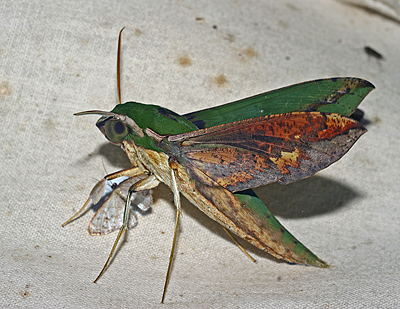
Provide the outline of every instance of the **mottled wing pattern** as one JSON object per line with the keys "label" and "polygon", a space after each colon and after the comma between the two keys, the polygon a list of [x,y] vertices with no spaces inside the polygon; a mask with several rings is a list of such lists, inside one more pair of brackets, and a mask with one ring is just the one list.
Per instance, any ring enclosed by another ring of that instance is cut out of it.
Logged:
{"label": "mottled wing pattern", "polygon": [[[131,185],[146,177],[139,174],[139,176],[129,178],[120,183],[112,192],[97,211],[89,225],[89,233],[92,235],[105,235],[121,228],[123,221],[123,217],[126,198],[129,189]],[[137,208],[144,212],[148,211],[151,207],[153,203],[151,192],[151,190],[145,190],[134,193],[131,205],[130,215],[128,225],[128,229],[135,227],[138,223],[136,215]]]}
{"label": "mottled wing pattern", "polygon": [[256,187],[277,181],[282,184],[287,184],[310,176],[341,158],[366,130],[361,124],[347,117],[334,114],[315,112],[294,112],[250,119],[173,136],[168,137],[174,155],[181,164],[185,166],[190,175],[200,182],[212,185],[219,185],[233,192]]}

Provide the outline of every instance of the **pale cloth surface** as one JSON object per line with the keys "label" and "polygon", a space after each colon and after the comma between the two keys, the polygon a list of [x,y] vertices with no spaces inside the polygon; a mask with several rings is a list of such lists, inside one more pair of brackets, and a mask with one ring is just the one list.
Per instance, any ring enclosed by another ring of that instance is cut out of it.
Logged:
{"label": "pale cloth surface", "polygon": [[[184,199],[178,247],[166,300],[168,306],[179,307],[270,308],[373,307],[399,307],[399,228],[400,52],[400,25],[394,18],[339,1],[81,1],[2,1],[0,5],[0,112],[1,198],[0,307],[59,308],[157,307],[160,303],[172,240],[175,211],[172,192],[164,185],[154,190],[153,214],[139,218],[139,224],[131,231],[110,267],[96,285],[92,283],[105,262],[116,235],[90,236],[87,231],[92,212],[64,228],[60,225],[80,208],[96,182],[107,173],[130,166],[120,149],[108,143],[95,126],[96,116],[74,117],[72,113],[90,109],[111,110],[117,102],[116,77],[116,48],[118,31],[126,25],[123,39],[122,98],[126,100],[158,104],[182,114],[217,105],[295,83],[324,77],[351,76],[365,78],[377,87],[361,105],[368,130],[344,158],[312,178],[286,186],[275,184],[256,189],[270,209],[293,234],[320,257],[333,265],[329,270],[281,263],[243,242],[244,246],[258,261],[254,264],[240,251],[219,226]],[[384,56],[382,60],[366,55],[364,46],[370,46]]]}

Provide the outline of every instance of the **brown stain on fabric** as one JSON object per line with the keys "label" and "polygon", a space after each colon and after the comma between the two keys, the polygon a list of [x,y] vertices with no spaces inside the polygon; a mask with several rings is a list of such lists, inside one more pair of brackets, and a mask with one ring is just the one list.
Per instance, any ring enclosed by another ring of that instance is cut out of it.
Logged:
{"label": "brown stain on fabric", "polygon": [[3,97],[9,96],[11,93],[11,89],[9,83],[7,81],[3,81],[1,82],[0,83],[0,98]]}
{"label": "brown stain on fabric", "polygon": [[214,82],[218,87],[222,87],[226,86],[226,85],[228,81],[225,75],[223,74],[221,74],[219,75],[214,78]]}
{"label": "brown stain on fabric", "polygon": [[242,54],[249,58],[253,58],[258,56],[258,54],[254,49],[252,46],[250,46],[248,47],[242,51]]}
{"label": "brown stain on fabric", "polygon": [[137,28],[135,28],[134,32],[134,36],[138,37],[139,35],[140,37],[143,33],[143,31]]}
{"label": "brown stain on fabric", "polygon": [[258,53],[252,46],[248,46],[247,48],[240,50],[238,55],[242,61],[247,62],[253,60],[253,59],[258,57],[259,54]]}
{"label": "brown stain on fabric", "polygon": [[179,58],[178,57],[178,62],[180,66],[184,67],[188,67],[192,65],[192,60],[188,57],[190,56],[184,55],[186,56],[183,56]]}
{"label": "brown stain on fabric", "polygon": [[44,121],[44,125],[47,130],[52,130],[56,128],[57,124],[58,123],[54,120],[49,118]]}
{"label": "brown stain on fabric", "polygon": [[20,294],[23,298],[27,298],[32,295],[31,294],[29,291],[25,290],[24,290],[20,292]]}
{"label": "brown stain on fabric", "polygon": [[235,41],[236,39],[234,34],[229,33],[223,38],[226,40],[230,43],[236,42]]}

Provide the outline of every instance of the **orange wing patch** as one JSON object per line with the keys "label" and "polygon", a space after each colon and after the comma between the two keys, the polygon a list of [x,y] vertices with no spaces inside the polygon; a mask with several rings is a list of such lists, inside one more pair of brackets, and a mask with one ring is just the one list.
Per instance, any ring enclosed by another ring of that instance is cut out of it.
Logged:
{"label": "orange wing patch", "polygon": [[286,174],[290,171],[285,167],[290,166],[295,167],[295,168],[299,167],[300,163],[300,152],[298,148],[294,148],[296,149],[292,152],[286,152],[282,151],[281,153],[281,157],[279,158],[275,158],[271,157],[270,160],[275,163],[280,170],[281,170],[282,174]]}

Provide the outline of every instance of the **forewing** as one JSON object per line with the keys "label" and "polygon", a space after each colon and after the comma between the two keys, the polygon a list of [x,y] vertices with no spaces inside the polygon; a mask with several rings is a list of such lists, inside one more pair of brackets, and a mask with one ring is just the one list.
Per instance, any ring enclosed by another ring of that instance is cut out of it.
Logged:
{"label": "forewing", "polygon": [[[110,195],[96,212],[89,225],[89,233],[92,235],[105,235],[121,228],[123,221],[124,210],[126,198],[130,186],[131,186],[138,181],[144,178],[144,176],[138,176],[129,178],[120,183],[119,186],[114,189]],[[132,198],[131,209],[128,224],[128,229],[135,227],[138,223],[135,210],[138,208],[144,212],[148,211],[151,207],[153,203],[151,192],[151,190],[145,190],[134,193]]]}
{"label": "forewing", "polygon": [[349,118],[335,114],[328,114],[316,112],[298,112],[256,118],[177,135],[171,136],[167,139],[174,145],[175,151],[174,155],[182,165],[186,167],[190,175],[199,181],[211,185],[219,185],[233,192],[256,187],[277,181],[284,185],[310,176],[341,158],[366,130],[361,124]]}
{"label": "forewing", "polygon": [[371,83],[363,79],[347,77],[314,80],[296,84],[257,95],[233,102],[187,114],[183,116],[194,123],[197,127],[201,129],[237,121],[269,115],[305,111],[316,111],[328,113],[335,113],[346,116],[350,116],[364,98],[374,87]]}

